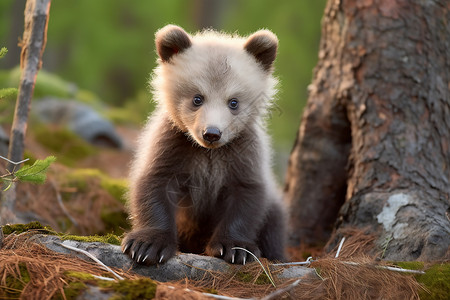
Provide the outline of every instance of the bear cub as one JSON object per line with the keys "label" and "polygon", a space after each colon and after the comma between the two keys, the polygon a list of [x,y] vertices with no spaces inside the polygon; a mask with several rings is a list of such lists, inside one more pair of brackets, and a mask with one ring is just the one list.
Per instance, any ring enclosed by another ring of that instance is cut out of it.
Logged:
{"label": "bear cub", "polygon": [[131,167],[130,178],[129,205],[132,230],[125,235],[121,249],[139,264],[155,264],[164,262],[174,256],[177,250],[193,253],[202,253],[221,258],[230,263],[244,264],[253,258],[249,253],[234,247],[243,248],[257,255],[273,260],[284,260],[285,226],[285,211],[271,169],[271,155],[270,140],[266,132],[265,118],[275,95],[277,82],[272,73],[278,45],[278,38],[269,30],[260,30],[245,38],[207,30],[191,36],[178,26],[169,25],[157,31],[155,40],[158,57],[158,64],[150,81],[157,107],[150,117],[140,137],[137,150]]}

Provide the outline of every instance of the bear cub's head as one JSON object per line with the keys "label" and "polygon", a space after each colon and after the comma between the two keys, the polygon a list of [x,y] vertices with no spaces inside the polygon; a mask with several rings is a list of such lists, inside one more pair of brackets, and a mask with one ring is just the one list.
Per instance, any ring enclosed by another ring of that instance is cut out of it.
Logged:
{"label": "bear cub's head", "polygon": [[277,81],[273,76],[273,63],[277,54],[278,40],[273,33],[267,30],[260,30],[246,38],[229,35],[210,30],[203,31],[195,35],[190,35],[181,28],[174,25],[168,25],[156,32],[156,48],[159,58],[151,83],[156,101],[168,115],[174,126],[186,133],[197,144],[206,148],[217,148],[227,144],[237,137],[245,130],[252,130],[263,124],[263,118],[276,92]]}

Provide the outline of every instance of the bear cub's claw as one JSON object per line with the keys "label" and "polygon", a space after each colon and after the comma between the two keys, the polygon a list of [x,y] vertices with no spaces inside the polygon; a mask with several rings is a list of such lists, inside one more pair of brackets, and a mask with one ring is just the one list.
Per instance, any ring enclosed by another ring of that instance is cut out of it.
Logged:
{"label": "bear cub's claw", "polygon": [[[211,256],[213,256],[224,259],[226,262],[234,264],[240,264],[244,265],[249,262],[254,260],[254,256],[247,252],[248,251],[255,255],[256,257],[260,257],[261,255],[260,251],[257,245],[253,243],[244,242],[240,241],[224,241],[220,242],[212,242],[207,246],[206,253]],[[247,250],[236,249],[234,248],[242,248]]]}
{"label": "bear cub's claw", "polygon": [[165,232],[159,232],[152,230],[138,230],[128,233],[122,241],[122,252],[128,255],[137,263],[149,265],[152,265],[165,262],[175,255],[177,247],[176,239],[172,238],[173,234]]}

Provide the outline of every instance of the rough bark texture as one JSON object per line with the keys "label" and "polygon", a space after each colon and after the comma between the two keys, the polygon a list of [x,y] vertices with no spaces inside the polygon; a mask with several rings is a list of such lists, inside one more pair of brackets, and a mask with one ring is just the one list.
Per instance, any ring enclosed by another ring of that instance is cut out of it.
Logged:
{"label": "rough bark texture", "polygon": [[[10,160],[17,162],[23,159],[25,133],[27,125],[29,111],[37,74],[41,66],[41,59],[45,47],[48,21],[50,4],[51,0],[28,0],[25,9],[25,25],[22,43],[21,62],[21,75],[11,135],[9,154]],[[9,164],[8,168],[11,172],[16,165]]]}
{"label": "rough bark texture", "polygon": [[[25,9],[25,17],[23,38],[21,44],[22,48],[21,57],[21,74],[12,127],[8,155],[9,159],[14,162],[20,162],[23,158],[25,143],[25,135],[27,127],[28,117],[37,74],[41,66],[41,61],[46,42],[47,29],[50,5],[51,0],[28,0]],[[0,224],[15,223],[22,221],[17,215],[14,208],[16,197],[15,182],[9,190],[0,193]],[[9,172],[13,172],[18,169],[19,165],[8,163],[7,168]]]}
{"label": "rough bark texture", "polygon": [[442,0],[429,1],[411,0],[355,0],[339,1],[329,0],[325,11],[319,57],[297,141],[290,158],[285,195],[291,207],[291,244],[325,242],[335,222],[334,230],[328,244],[328,249],[334,246],[340,238],[339,230],[347,226],[366,228],[379,236],[380,249],[385,248],[385,258],[396,260],[433,260],[447,257],[450,244],[450,223],[445,214],[449,207],[450,185],[450,2]]}

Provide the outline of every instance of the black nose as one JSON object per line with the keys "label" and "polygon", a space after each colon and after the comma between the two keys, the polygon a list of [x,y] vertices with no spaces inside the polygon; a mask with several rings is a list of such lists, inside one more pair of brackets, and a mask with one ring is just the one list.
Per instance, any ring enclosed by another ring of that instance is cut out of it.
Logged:
{"label": "black nose", "polygon": [[220,140],[222,134],[218,128],[214,127],[209,127],[205,129],[203,133],[203,139],[207,141],[212,143],[213,142]]}

